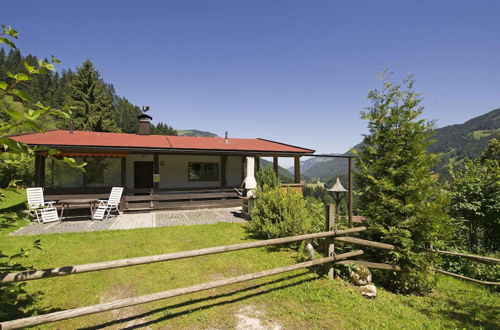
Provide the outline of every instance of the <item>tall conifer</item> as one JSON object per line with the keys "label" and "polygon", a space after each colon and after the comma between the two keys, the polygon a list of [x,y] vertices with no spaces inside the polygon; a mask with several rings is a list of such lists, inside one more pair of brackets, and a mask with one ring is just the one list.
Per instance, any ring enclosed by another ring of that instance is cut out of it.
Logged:
{"label": "tall conifer", "polygon": [[71,82],[71,97],[74,108],[73,112],[74,126],[75,130],[83,130],[112,132],[119,131],[118,127],[114,124],[112,101],[112,95],[93,64],[90,60],[86,60],[81,66],[77,68],[77,71]]}
{"label": "tall conifer", "polygon": [[368,219],[369,230],[368,234],[372,239],[397,245],[402,250],[385,253],[377,250],[376,257],[403,267],[401,272],[388,272],[378,275],[379,279],[396,291],[407,293],[426,293],[432,289],[433,280],[430,257],[424,253],[425,249],[432,245],[436,246],[449,232],[449,221],[446,215],[446,196],[438,185],[437,178],[430,170],[437,160],[434,155],[425,153],[434,124],[418,117],[422,115],[421,97],[413,91],[414,80],[406,79],[402,85],[384,81],[382,89],[371,91],[368,97],[373,104],[362,113],[362,118],[368,120],[369,133],[364,136],[364,141],[358,152],[357,167],[355,178],[359,193],[359,212]]}

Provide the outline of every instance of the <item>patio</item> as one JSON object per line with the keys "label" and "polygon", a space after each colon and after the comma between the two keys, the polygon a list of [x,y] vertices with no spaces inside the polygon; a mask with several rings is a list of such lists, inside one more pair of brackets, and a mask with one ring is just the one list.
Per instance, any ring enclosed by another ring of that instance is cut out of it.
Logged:
{"label": "patio", "polygon": [[80,232],[87,232],[105,230],[123,230],[141,228],[151,228],[169,226],[188,225],[211,224],[222,222],[228,222],[232,223],[245,222],[239,215],[241,211],[241,206],[234,208],[203,209],[191,210],[169,211],[162,211],[143,213],[130,213],[122,214],[116,217],[111,217],[102,221],[99,220],[93,221],[87,216],[78,216],[70,217],[65,221],[44,224],[33,222],[26,226],[21,228],[10,234],[15,236],[59,233]]}

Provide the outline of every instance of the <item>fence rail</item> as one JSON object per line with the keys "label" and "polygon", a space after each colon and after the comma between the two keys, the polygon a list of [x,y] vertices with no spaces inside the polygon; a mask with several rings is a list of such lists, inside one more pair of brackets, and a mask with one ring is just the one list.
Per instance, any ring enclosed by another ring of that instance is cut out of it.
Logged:
{"label": "fence rail", "polygon": [[428,250],[428,252],[447,255],[457,256],[462,257],[473,260],[478,262],[490,264],[491,263],[500,263],[500,259],[489,257],[475,255],[463,253],[447,251],[432,249],[434,250]]}
{"label": "fence rail", "polygon": [[214,247],[156,255],[131,258],[108,261],[86,264],[26,271],[0,274],[0,284],[5,283],[34,280],[51,277],[60,276],[118,268],[166,261],[207,255],[234,251],[267,246],[290,243],[305,240],[323,238],[364,231],[367,227],[356,227],[343,230],[323,232],[303,235],[252,242],[223,246]]}

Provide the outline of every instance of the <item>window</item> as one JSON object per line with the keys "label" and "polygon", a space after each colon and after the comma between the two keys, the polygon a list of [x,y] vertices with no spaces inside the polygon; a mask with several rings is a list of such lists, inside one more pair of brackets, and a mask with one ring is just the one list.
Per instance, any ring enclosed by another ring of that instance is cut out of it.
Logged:
{"label": "window", "polygon": [[86,187],[104,187],[121,186],[121,158],[86,158],[87,163],[85,177],[86,175]]}
{"label": "window", "polygon": [[75,188],[88,187],[109,187],[121,185],[121,158],[75,158],[79,163],[83,162],[87,162],[84,172],[80,170],[72,168],[67,165],[58,163],[48,158],[46,169],[46,178],[45,187]]}
{"label": "window", "polygon": [[188,163],[188,181],[219,181],[219,163]]}

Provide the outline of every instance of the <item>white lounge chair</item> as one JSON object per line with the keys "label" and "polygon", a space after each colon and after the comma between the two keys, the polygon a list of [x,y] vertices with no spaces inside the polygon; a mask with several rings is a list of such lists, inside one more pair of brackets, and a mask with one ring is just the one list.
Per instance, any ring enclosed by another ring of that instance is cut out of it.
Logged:
{"label": "white lounge chair", "polygon": [[119,212],[118,208],[124,188],[122,187],[113,187],[108,200],[98,200],[98,204],[99,203],[92,216],[92,220],[102,220],[109,217],[111,213],[116,211]]}
{"label": "white lounge chair", "polygon": [[54,205],[56,201],[50,201],[46,202],[44,201],[43,188],[39,187],[33,188],[27,188],[26,191],[27,195],[28,207],[30,213],[33,213],[39,223],[40,221],[40,216],[39,212],[44,209],[47,208],[55,209]]}
{"label": "white lounge chair", "polygon": [[58,216],[57,209],[54,207],[49,207],[41,210],[41,219],[42,223],[45,223],[57,221],[61,221],[60,217]]}

